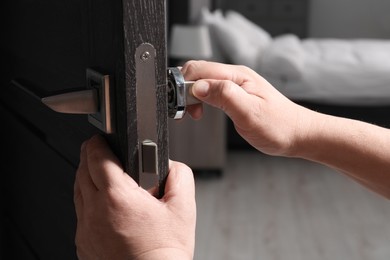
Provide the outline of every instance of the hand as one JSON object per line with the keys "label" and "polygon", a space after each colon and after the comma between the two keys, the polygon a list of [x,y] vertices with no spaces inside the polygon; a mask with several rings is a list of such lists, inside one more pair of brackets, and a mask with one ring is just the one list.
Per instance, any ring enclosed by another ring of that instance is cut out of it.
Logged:
{"label": "hand", "polygon": [[77,217],[77,224],[76,239],[77,253],[80,259],[151,259],[192,259],[194,250],[196,212],[194,183],[192,172],[186,165],[171,161],[164,197],[159,200],[154,197],[147,191],[139,187],[131,177],[123,171],[118,160],[108,147],[103,138],[96,136],[84,143],[82,147],[80,164],[76,176],[74,198]]}
{"label": "hand", "polygon": [[[300,138],[304,138],[309,116],[311,111],[300,106],[294,103],[285,97],[263,78],[255,72],[247,67],[221,64],[217,63],[201,61],[189,61],[183,66],[182,71],[186,80],[197,80],[193,87],[193,94],[199,99],[208,104],[221,109],[231,118],[238,133],[255,148],[265,153],[276,155],[283,155],[288,156],[294,154],[294,145]],[[195,118],[199,118],[202,113],[202,109],[200,105],[189,107],[188,112]]]}

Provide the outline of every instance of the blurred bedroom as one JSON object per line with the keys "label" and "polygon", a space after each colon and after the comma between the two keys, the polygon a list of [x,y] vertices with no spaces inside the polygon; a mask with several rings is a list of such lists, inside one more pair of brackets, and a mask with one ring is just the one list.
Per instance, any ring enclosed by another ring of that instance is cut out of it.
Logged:
{"label": "blurred bedroom", "polygon": [[[335,259],[352,260],[382,260],[390,258],[390,207],[387,200],[375,194],[332,169],[307,161],[267,156],[253,149],[237,134],[231,121],[219,111],[210,107],[205,107],[204,118],[195,122],[188,117],[178,122],[170,122],[170,158],[188,163],[196,172],[198,216],[195,259],[286,259],[309,260]],[[201,59],[249,66],[273,84],[278,90],[297,103],[321,112],[365,121],[386,127],[390,126],[390,18],[388,14],[390,2],[382,0],[189,0],[169,0],[169,66],[178,66],[188,59]]]}

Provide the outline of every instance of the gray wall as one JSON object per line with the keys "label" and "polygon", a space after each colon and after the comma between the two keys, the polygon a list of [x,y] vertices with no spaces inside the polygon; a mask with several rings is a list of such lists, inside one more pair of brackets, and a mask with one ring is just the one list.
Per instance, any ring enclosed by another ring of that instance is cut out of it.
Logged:
{"label": "gray wall", "polygon": [[309,19],[309,37],[327,37],[350,38],[390,38],[390,0],[311,0],[311,9]]}

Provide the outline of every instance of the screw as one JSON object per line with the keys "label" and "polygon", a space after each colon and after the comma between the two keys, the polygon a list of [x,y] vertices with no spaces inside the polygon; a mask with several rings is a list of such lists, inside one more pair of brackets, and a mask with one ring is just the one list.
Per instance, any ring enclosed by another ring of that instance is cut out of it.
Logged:
{"label": "screw", "polygon": [[150,58],[151,55],[150,54],[148,51],[144,51],[146,52],[142,53],[141,58],[140,56],[141,60],[146,61]]}

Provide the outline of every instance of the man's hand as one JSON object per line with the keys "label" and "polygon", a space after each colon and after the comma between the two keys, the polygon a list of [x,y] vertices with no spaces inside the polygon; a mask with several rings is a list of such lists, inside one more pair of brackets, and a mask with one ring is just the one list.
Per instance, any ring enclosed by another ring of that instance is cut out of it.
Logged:
{"label": "man's hand", "polygon": [[[228,65],[210,62],[200,61],[189,61],[183,66],[182,71],[186,80],[197,80],[193,87],[193,94],[199,99],[208,104],[221,109],[231,118],[239,134],[253,146],[257,149],[268,154],[289,156],[292,155],[295,142],[304,137],[306,132],[306,127],[311,114],[311,111],[300,106],[294,103],[285,97],[263,78],[251,69],[243,66]],[[192,117],[199,118],[202,113],[201,105],[196,105],[189,108],[188,110]]]}
{"label": "man's hand", "polygon": [[[255,72],[247,67],[221,64],[202,61],[190,61],[183,66],[182,71],[186,80],[197,80],[192,89],[194,96],[211,105],[221,109],[232,119],[238,132],[245,139],[253,146],[264,153],[301,158],[321,163],[342,172],[360,183],[378,193],[390,198],[390,130],[370,124],[354,120],[317,113],[296,104],[285,97],[264,79]],[[188,108],[189,113],[195,118],[201,117],[202,112],[200,104]]]}
{"label": "man's hand", "polygon": [[84,143],[82,147],[80,164],[76,175],[74,198],[78,222],[77,223],[76,239],[77,253],[80,259],[107,259],[111,260],[120,259],[192,259],[194,250],[196,214],[194,183],[192,171],[186,165],[175,162],[170,162],[170,170],[166,185],[164,198],[158,200],[147,191],[139,187],[131,177],[123,171],[118,160],[111,151],[102,137],[96,136]]}

